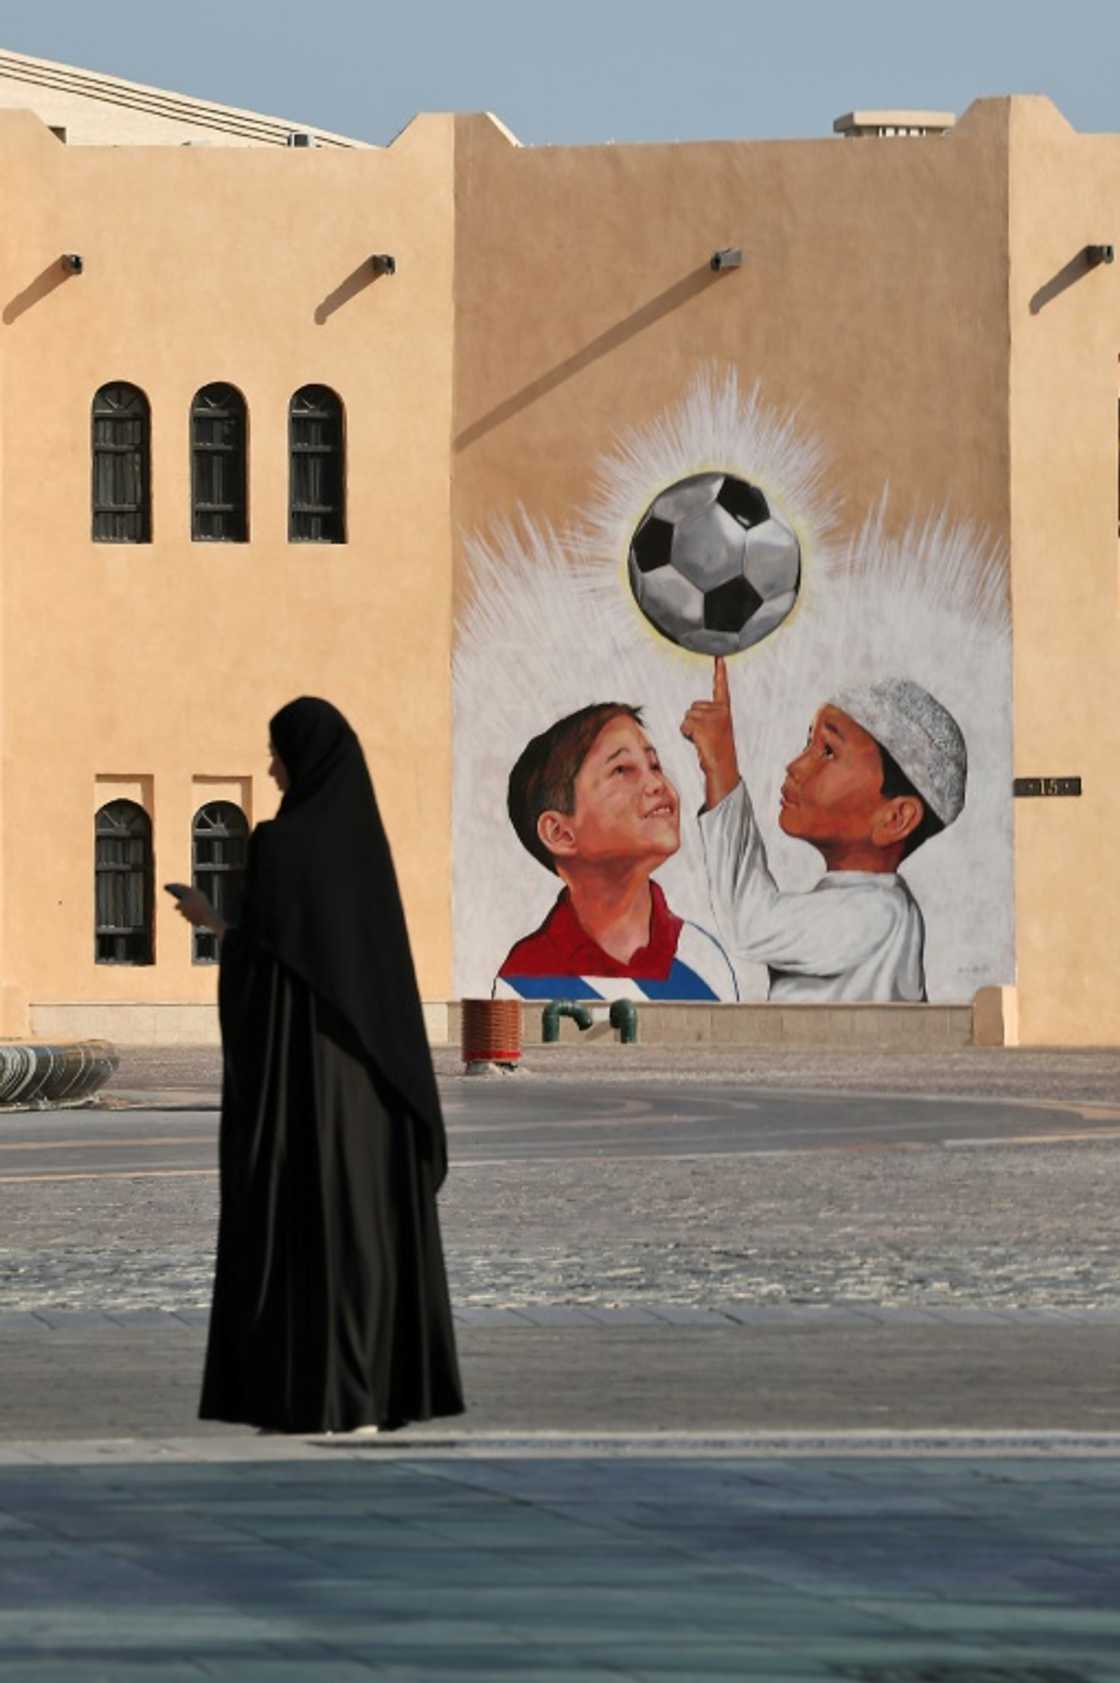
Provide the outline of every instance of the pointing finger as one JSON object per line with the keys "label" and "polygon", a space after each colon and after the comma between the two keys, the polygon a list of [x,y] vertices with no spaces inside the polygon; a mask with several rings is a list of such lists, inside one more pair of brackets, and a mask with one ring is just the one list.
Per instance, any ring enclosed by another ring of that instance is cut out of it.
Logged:
{"label": "pointing finger", "polygon": [[728,682],[725,659],[721,656],[716,656],[714,662],[713,695],[713,702],[720,706],[729,706],[730,702]]}

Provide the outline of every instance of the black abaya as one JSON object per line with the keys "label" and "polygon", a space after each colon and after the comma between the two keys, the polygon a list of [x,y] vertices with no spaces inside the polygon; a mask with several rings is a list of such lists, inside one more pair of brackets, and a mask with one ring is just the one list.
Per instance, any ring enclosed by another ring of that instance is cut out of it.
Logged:
{"label": "black abaya", "polygon": [[204,1416],[293,1431],[341,1431],[364,1425],[392,1426],[463,1411],[435,1197],[447,1169],[444,1128],[395,872],[360,744],[343,716],[328,703],[306,696],[280,710],[269,727],[290,783],[276,819],[258,826],[251,837],[241,921],[223,940],[219,998],[225,1063],[220,1149],[221,1211],[214,1299],[200,1413]]}
{"label": "black abaya", "polygon": [[359,741],[343,716],[326,701],[304,696],[282,708],[270,722],[271,739],[291,779],[275,820],[258,824],[251,837],[245,897],[240,920],[247,933],[343,1019],[372,1062],[403,1100],[437,1168],[437,1186],[447,1168],[444,1128],[405,919],[390,847]]}
{"label": "black abaya", "polygon": [[388,1427],[463,1411],[435,1196],[442,1169],[405,1102],[384,1078],[344,1017],[247,933],[231,929],[222,945],[221,1008],[225,1063],[220,1144],[221,1212],[214,1296],[200,1416],[290,1431],[343,1431],[370,1424]]}

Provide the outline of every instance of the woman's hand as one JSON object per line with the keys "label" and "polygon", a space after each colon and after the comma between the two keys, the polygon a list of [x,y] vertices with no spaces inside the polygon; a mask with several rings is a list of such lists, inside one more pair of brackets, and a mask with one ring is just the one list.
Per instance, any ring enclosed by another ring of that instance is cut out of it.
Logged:
{"label": "woman's hand", "polygon": [[225,922],[216,912],[206,895],[196,888],[190,887],[175,895],[176,908],[180,915],[193,926],[208,929],[220,937],[224,934],[227,926]]}

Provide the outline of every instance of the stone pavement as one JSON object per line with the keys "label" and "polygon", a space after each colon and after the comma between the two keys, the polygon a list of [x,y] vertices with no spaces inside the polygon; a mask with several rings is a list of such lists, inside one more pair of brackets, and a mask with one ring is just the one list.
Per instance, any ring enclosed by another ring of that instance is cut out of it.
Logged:
{"label": "stone pavement", "polygon": [[957,1445],[955,1455],[862,1452],[801,1457],[761,1443],[549,1444],[524,1441],[501,1452],[398,1443],[258,1438],[205,1445],[71,1445],[33,1461],[23,1451],[0,1452],[0,1678],[15,1683],[255,1683],[490,1683],[506,1677],[532,1683],[697,1683],[706,1678],[806,1683],[1115,1683],[1120,1677],[1120,1585],[1115,1544],[1120,1462],[1050,1443],[1050,1454],[986,1454],[984,1444]]}
{"label": "stone pavement", "polygon": [[[735,1087],[641,1082],[625,1088],[523,1083],[516,1077],[502,1083],[462,1081],[448,1091],[453,1168],[441,1195],[441,1221],[453,1302],[462,1307],[668,1303],[696,1309],[735,1299],[756,1304],[883,1305],[938,1312],[955,1307],[1080,1311],[1120,1310],[1115,1193],[1120,1116],[1105,1125],[1035,1107],[1005,1125],[998,1101],[851,1099],[828,1095],[738,1096]],[[209,1304],[217,1223],[216,1113],[168,1114],[151,1109],[126,1115],[0,1117],[0,1168],[5,1214],[0,1240],[0,1311],[204,1310]]]}
{"label": "stone pavement", "polygon": [[[1077,1318],[948,1310],[941,1315],[738,1306],[739,1322],[721,1313],[665,1307],[659,1320],[645,1310],[598,1311],[598,1324],[577,1312],[547,1305],[512,1316],[501,1310],[457,1312],[457,1329],[469,1414],[456,1424],[456,1436],[533,1431],[820,1431],[880,1428],[903,1431],[1067,1429],[1095,1433],[1119,1430],[1120,1316],[1107,1312]],[[0,1441],[230,1434],[195,1420],[205,1327],[159,1313],[71,1316],[5,1316],[0,1332]],[[443,1435],[438,1424],[410,1429],[407,1441]]]}
{"label": "stone pavement", "polygon": [[[837,1091],[1001,1096],[1091,1104],[1120,1104],[1120,1048],[1066,1049],[969,1048],[960,1051],[911,1053],[834,1048],[781,1051],[759,1048],[609,1046],[575,1044],[531,1048],[515,1078],[527,1081],[596,1079],[599,1083],[662,1078],[671,1081],[710,1081]],[[216,1101],[221,1075],[221,1054],[217,1047],[125,1047],[120,1047],[120,1067],[104,1094],[121,1102],[176,1104]],[[441,1081],[467,1079],[458,1047],[434,1047],[433,1058]]]}
{"label": "stone pavement", "polygon": [[[0,1683],[200,1683],[500,1682],[699,1683],[710,1677],[749,1683],[1120,1683],[1120,1419],[1120,1315],[1077,1282],[1039,1281],[1064,1307],[802,1305],[710,1300],[702,1309],[646,1295],[639,1306],[531,1304],[457,1311],[469,1415],[372,1441],[266,1437],[193,1419],[206,1314],[199,1309],[122,1311],[115,1294],[89,1299],[109,1309],[65,1316],[45,1302],[0,1322]],[[940,1058],[697,1059],[674,1053],[667,1076],[884,1091],[1009,1092],[1094,1104],[1115,1102],[1116,1054],[961,1054]],[[136,1201],[123,1216],[79,1182],[70,1208],[38,1199],[30,1248],[72,1242],[99,1220],[136,1245]],[[121,1075],[145,1101],[214,1088],[213,1053],[129,1064]],[[1023,1167],[1012,1189],[1004,1153],[975,1198],[1008,1203],[1022,1228],[1030,1179],[1078,1187],[1083,1271],[1088,1180]],[[865,1158],[853,1160],[852,1194],[911,1219]],[[576,1048],[525,1079],[585,1079],[589,1062]],[[990,1247],[977,1276],[991,1295],[1006,1260]],[[171,1209],[151,1203],[165,1242]],[[526,1237],[506,1221],[507,1244],[520,1252]],[[692,1207],[665,1181],[683,1222]],[[661,1073],[657,1057],[644,1052],[642,1075]]]}
{"label": "stone pavement", "polygon": [[411,1683],[740,1679],[904,1683],[1120,1683],[1120,1436],[1115,1415],[1120,1316],[740,1308],[697,1315],[666,1304],[639,1311],[462,1311],[458,1322],[469,1414],[375,1440],[281,1438],[194,1419],[204,1329],[196,1315],[9,1315],[0,1328],[0,1683],[171,1683],[210,1678],[232,1683]]}

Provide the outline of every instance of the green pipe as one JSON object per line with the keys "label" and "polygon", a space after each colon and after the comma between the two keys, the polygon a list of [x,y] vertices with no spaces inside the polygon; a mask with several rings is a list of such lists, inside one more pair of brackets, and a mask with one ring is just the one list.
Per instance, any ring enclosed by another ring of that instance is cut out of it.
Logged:
{"label": "green pipe", "polygon": [[568,1017],[574,1020],[581,1031],[589,1029],[592,1024],[592,1015],[586,1007],[566,1001],[553,1000],[546,1005],[542,1013],[542,1040],[545,1044],[558,1042],[559,1038],[561,1017]]}
{"label": "green pipe", "polygon": [[631,1000],[619,999],[611,1003],[609,1013],[609,1023],[612,1028],[619,1030],[621,1044],[636,1044],[638,1039],[638,1014],[637,1007]]}

